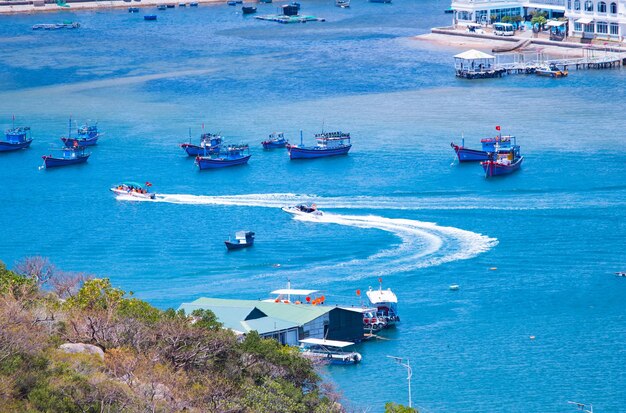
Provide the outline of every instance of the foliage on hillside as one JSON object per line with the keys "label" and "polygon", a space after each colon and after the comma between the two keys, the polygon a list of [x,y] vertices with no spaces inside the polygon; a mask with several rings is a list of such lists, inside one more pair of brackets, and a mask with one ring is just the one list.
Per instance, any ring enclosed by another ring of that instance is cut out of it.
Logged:
{"label": "foliage on hillside", "polygon": [[[112,286],[108,279],[91,279],[79,274],[69,274],[58,271],[45,259],[35,257],[19,263],[11,272],[0,261],[0,401],[0,411],[41,412],[276,412],[341,412],[341,407],[333,399],[332,394],[321,382],[309,361],[299,356],[297,350],[251,334],[241,341],[230,331],[222,329],[211,311],[198,311],[190,315],[172,310],[162,311]],[[58,349],[62,343],[84,343],[96,346],[103,351],[104,357],[94,354],[69,354]]]}

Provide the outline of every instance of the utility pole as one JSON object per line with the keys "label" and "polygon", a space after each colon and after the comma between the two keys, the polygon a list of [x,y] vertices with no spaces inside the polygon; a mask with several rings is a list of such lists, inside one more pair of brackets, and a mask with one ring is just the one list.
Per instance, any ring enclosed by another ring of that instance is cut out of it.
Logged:
{"label": "utility pole", "polygon": [[[407,378],[408,382],[408,396],[409,400],[408,407],[412,409],[412,405],[411,384],[412,370],[410,366],[410,359],[408,358],[405,359],[398,357],[387,355],[387,357],[393,360],[400,365],[406,368],[408,374]],[[406,359],[406,364],[402,362]]]}

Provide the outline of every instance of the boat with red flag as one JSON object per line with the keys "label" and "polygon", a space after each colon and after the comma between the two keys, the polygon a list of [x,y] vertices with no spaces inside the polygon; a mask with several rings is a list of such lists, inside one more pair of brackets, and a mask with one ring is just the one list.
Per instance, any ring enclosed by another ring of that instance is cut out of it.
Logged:
{"label": "boat with red flag", "polygon": [[85,124],[82,126],[77,128],[77,137],[71,137],[71,117],[70,120],[70,131],[67,137],[60,137],[66,147],[87,146],[92,146],[96,145],[98,140],[102,135],[98,130],[97,121],[94,125]]}
{"label": "boat with red flag", "polygon": [[61,156],[45,155],[41,157],[44,161],[44,167],[48,168],[65,166],[83,163],[87,162],[90,154],[85,152],[85,148],[78,146],[79,147],[63,148],[61,150]]}
{"label": "boat with red flag", "polygon": [[152,183],[148,182],[144,184],[139,183],[135,182],[127,181],[128,182],[123,182],[116,185],[109,189],[116,195],[127,195],[138,198],[145,199],[156,199],[156,194],[151,191]]}
{"label": "boat with red flag", "polygon": [[184,149],[188,156],[206,156],[217,153],[219,152],[223,142],[222,136],[218,134],[206,133],[203,132],[200,138],[200,143],[197,145],[191,143],[191,141],[187,143],[183,143],[179,146]]}
{"label": "boat with red flag", "polygon": [[0,152],[4,152],[13,151],[21,149],[28,148],[32,142],[32,138],[30,136],[30,127],[15,127],[13,124],[13,127],[5,131],[5,139],[0,141]]}
{"label": "boat with red flag", "polygon": [[498,144],[496,144],[494,152],[491,152],[488,160],[480,162],[486,177],[491,177],[509,174],[519,170],[524,159],[524,157],[520,155],[520,147],[514,143],[509,148],[500,148]]}
{"label": "boat with red flag", "polygon": [[[489,153],[494,152],[495,150],[495,145],[498,144],[500,148],[509,148],[514,137],[506,135],[506,136],[499,135],[491,138],[484,138],[480,140],[482,148],[480,150],[476,149],[472,149],[465,147],[464,137],[462,138],[460,146],[453,142],[450,144],[457,156],[459,162],[473,162],[489,160]],[[500,126],[496,126],[497,131],[501,130]]]}

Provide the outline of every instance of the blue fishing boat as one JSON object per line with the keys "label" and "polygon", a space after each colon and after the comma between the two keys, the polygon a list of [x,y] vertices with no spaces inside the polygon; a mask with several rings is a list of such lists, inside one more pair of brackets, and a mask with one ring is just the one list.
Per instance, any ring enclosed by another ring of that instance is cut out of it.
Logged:
{"label": "blue fishing boat", "polygon": [[128,10],[129,13],[137,13],[139,12],[139,8],[137,7],[129,7]]}
{"label": "blue fishing boat", "polygon": [[157,6],[157,10],[161,10],[162,11],[167,9],[167,6],[163,4]]}
{"label": "blue fishing boat", "polygon": [[30,127],[15,127],[14,124],[12,128],[5,131],[5,139],[0,141],[0,152],[5,152],[28,148],[32,142],[32,138],[30,136]]}
{"label": "blue fishing boat", "polygon": [[85,163],[88,159],[91,153],[85,153],[84,147],[70,148],[65,148],[61,149],[61,156],[57,157],[50,155],[46,155],[42,156],[44,163],[45,168],[49,168],[56,167],[72,165],[81,163]]}
{"label": "blue fishing boat", "polygon": [[221,136],[217,134],[203,133],[201,136],[199,145],[195,145],[190,143],[183,143],[179,146],[184,149],[188,156],[205,156],[217,153],[219,152],[222,145],[223,141]]}
{"label": "blue fishing boat", "polygon": [[255,233],[250,231],[238,231],[235,235],[235,239],[233,242],[229,237],[229,240],[224,242],[228,250],[236,250],[246,248],[252,246],[254,242]]}
{"label": "blue fishing boat", "polygon": [[198,2],[192,2],[188,5],[190,5],[190,7],[198,7]]}
{"label": "blue fishing boat", "polygon": [[247,164],[251,156],[249,153],[249,149],[248,145],[229,145],[226,149],[222,148],[219,153],[207,156],[197,156],[195,162],[200,170],[209,169],[213,169],[233,166]]}
{"label": "blue fishing boat", "polygon": [[234,0],[229,0],[228,2],[227,0],[227,5],[230,6],[236,6],[237,4],[238,3]]}
{"label": "blue fishing boat", "polygon": [[[75,139],[70,136],[61,138],[66,147],[76,147],[81,146],[83,147],[96,145],[99,138],[102,134],[98,130],[97,123],[93,125],[88,125],[86,124],[76,129],[78,135]],[[70,132],[71,130],[71,119],[70,121]]]}
{"label": "blue fishing boat", "polygon": [[489,160],[489,153],[494,152],[496,143],[497,143],[501,149],[510,148],[511,142],[515,138],[512,136],[498,136],[491,138],[487,138],[481,139],[482,150],[466,148],[464,144],[464,137],[462,140],[461,145],[457,145],[452,142],[451,145],[457,155],[459,162],[465,162],[484,161]]}
{"label": "blue fishing boat", "polygon": [[155,15],[144,15],[144,20],[149,21],[155,21],[157,20],[157,16]]}
{"label": "blue fishing boat", "polygon": [[284,139],[284,134],[281,132],[275,132],[270,134],[268,139],[262,142],[261,142],[264,149],[268,149],[283,148],[288,145],[288,140]]}
{"label": "blue fishing boat", "polygon": [[336,7],[345,8],[349,8],[350,6],[350,0],[335,0],[335,3]]}
{"label": "blue fishing boat", "polygon": [[306,146],[302,144],[302,132],[301,135],[301,145],[288,145],[290,159],[309,159],[347,154],[351,147],[351,138],[349,133],[339,132],[328,132],[317,134],[315,136],[317,143],[315,146]]}
{"label": "blue fishing boat", "polygon": [[481,162],[486,177],[491,177],[509,174],[518,170],[519,170],[523,161],[524,157],[520,155],[520,147],[514,144],[507,148],[500,148],[497,143],[494,152],[490,152],[490,159],[486,161]]}

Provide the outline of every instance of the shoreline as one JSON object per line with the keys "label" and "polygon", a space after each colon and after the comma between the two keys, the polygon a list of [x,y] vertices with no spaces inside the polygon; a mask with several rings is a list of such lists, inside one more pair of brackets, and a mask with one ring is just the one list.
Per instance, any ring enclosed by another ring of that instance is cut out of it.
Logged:
{"label": "shoreline", "polygon": [[200,4],[212,4],[225,3],[224,0],[153,0],[130,1],[118,0],[112,0],[108,1],[86,1],[66,3],[71,7],[63,7],[59,6],[55,3],[47,3],[42,6],[35,6],[32,2],[29,4],[22,4],[10,5],[6,4],[0,5],[0,15],[48,13],[52,12],[114,9],[125,9],[129,7],[136,7],[140,8],[155,7],[159,5],[175,4],[177,8],[180,3],[184,3],[188,6],[190,2],[196,2]]}

